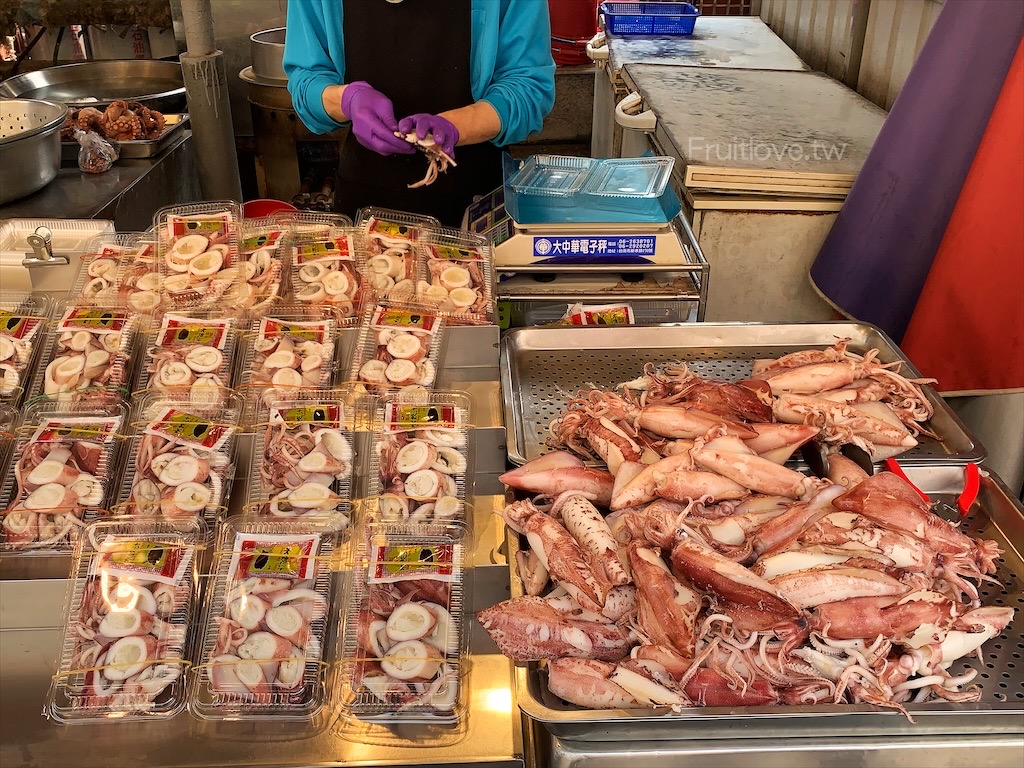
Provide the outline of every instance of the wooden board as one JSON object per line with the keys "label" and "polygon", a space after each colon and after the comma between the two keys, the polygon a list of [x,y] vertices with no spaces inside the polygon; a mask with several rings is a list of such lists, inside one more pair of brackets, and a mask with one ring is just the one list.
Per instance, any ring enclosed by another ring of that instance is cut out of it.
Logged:
{"label": "wooden board", "polygon": [[628,64],[624,70],[627,81],[632,83],[658,118],[657,135],[685,169],[684,182],[696,190],[843,197],[859,171],[885,119],[886,112],[826,75],[813,72],[689,69],[683,75],[678,67],[650,64]]}

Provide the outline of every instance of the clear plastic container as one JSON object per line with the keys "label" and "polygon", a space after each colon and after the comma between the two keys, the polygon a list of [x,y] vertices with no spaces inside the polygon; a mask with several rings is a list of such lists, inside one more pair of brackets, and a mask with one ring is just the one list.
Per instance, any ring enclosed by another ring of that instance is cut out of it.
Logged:
{"label": "clear plastic container", "polygon": [[218,538],[203,615],[203,632],[197,666],[189,687],[188,706],[193,715],[204,720],[250,719],[309,721],[325,711],[327,659],[331,658],[336,602],[336,585],[331,565],[339,530],[336,520],[321,518],[282,521],[235,516],[224,522]]}
{"label": "clear plastic container", "polygon": [[267,403],[267,420],[255,426],[255,442],[249,472],[249,513],[283,520],[322,516],[338,516],[340,528],[347,528],[351,521],[351,507],[354,466],[354,416],[349,393],[342,390],[314,390],[302,393],[300,398],[278,399]]}
{"label": "clear plastic container", "polygon": [[112,510],[115,515],[161,518],[171,520],[201,518],[211,525],[227,511],[234,478],[236,448],[242,414],[242,401],[236,393],[227,393],[217,410],[209,408],[195,409],[188,395],[150,393],[139,400],[132,415],[134,435],[131,439],[117,501]]}
{"label": "clear plastic container", "polygon": [[436,381],[444,334],[444,319],[430,309],[411,305],[375,306],[364,312],[349,378],[360,383],[369,391],[380,392],[408,387],[432,388]]}
{"label": "clear plastic container", "polygon": [[584,187],[583,192],[588,195],[617,198],[657,198],[661,196],[669,182],[674,164],[674,159],[670,157],[640,157],[638,158],[604,159],[599,161]]}
{"label": "clear plastic container", "polygon": [[268,403],[274,400],[298,396],[304,391],[320,390],[331,387],[336,369],[337,343],[339,325],[330,307],[283,305],[274,309],[273,314],[254,321],[247,336],[242,364],[240,387],[255,409],[248,412],[249,423],[255,423],[263,414]]}
{"label": "clear plastic container", "polygon": [[67,404],[117,401],[129,395],[132,378],[132,363],[141,321],[137,313],[124,309],[70,304],[58,309],[61,318],[53,324],[47,337],[46,350],[36,372],[29,397],[53,400]]}
{"label": "clear plastic container", "polygon": [[328,305],[340,322],[351,323],[357,321],[362,269],[362,260],[357,253],[355,242],[356,231],[351,228],[335,227],[322,230],[314,234],[294,234],[289,236],[286,244],[291,265],[291,296],[295,302],[309,306]]}
{"label": "clear plastic container", "polygon": [[341,214],[315,211],[279,211],[270,217],[287,227],[292,236],[317,236],[329,229],[341,227],[353,227],[353,222],[349,217]]}
{"label": "clear plastic container", "polygon": [[425,261],[421,273],[424,277],[417,283],[416,302],[433,306],[446,315],[450,324],[488,324],[494,321],[494,299],[493,251],[487,237],[452,229],[443,228],[430,231],[419,247]]}
{"label": "clear plastic container", "polygon": [[469,637],[465,614],[469,602],[463,573],[468,565],[464,528],[452,525],[442,532],[426,533],[403,526],[370,525],[365,539],[357,542],[351,586],[347,598],[339,680],[342,711],[345,717],[380,723],[457,723],[466,713],[465,679]]}
{"label": "clear plastic container", "polygon": [[69,552],[85,524],[91,522],[111,501],[118,472],[123,430],[128,416],[124,405],[71,406],[41,401],[27,407],[10,460],[10,468],[0,492],[0,551],[39,552]]}
{"label": "clear plastic container", "polygon": [[212,307],[225,302],[227,297],[237,292],[237,287],[244,282],[240,253],[240,230],[241,212],[239,204],[233,201],[217,201],[164,208],[157,212],[155,219],[158,242],[159,264],[163,278],[163,289],[170,307],[175,309]]}
{"label": "clear plastic container", "polygon": [[227,303],[240,309],[250,315],[258,314],[269,309],[283,298],[287,284],[287,265],[285,244],[288,228],[273,217],[243,220],[239,233],[240,265],[244,279],[240,280],[226,297]]}
{"label": "clear plastic container", "polygon": [[68,294],[68,301],[82,305],[115,306],[120,303],[118,296],[119,277],[125,269],[133,260],[137,244],[141,238],[141,233],[104,234],[95,238],[88,244],[86,252],[80,256],[81,264],[74,284]]}
{"label": "clear plastic container", "polygon": [[85,529],[75,549],[60,658],[47,698],[45,713],[57,722],[67,724],[164,719],[180,713],[185,708],[186,674],[198,600],[197,562],[208,533],[201,521],[120,520],[96,522]]}
{"label": "clear plastic container", "polygon": [[45,343],[52,310],[51,302],[47,297],[37,296],[30,293],[0,292],[0,404],[17,405],[31,381],[35,364]]}
{"label": "clear plastic container", "polygon": [[140,371],[136,394],[147,391],[186,396],[194,407],[215,409],[224,399],[233,382],[239,336],[239,321],[233,318],[216,317],[220,312],[195,311],[187,313],[168,313],[163,316],[159,328],[151,332],[147,340],[144,362]]}
{"label": "clear plastic container", "polygon": [[598,162],[590,158],[582,157],[539,154],[525,158],[517,172],[508,179],[508,185],[519,195],[555,198],[570,198],[582,189],[591,171]]}
{"label": "clear plastic container", "polygon": [[404,524],[429,529],[455,522],[466,525],[466,505],[470,492],[466,485],[472,476],[469,434],[471,424],[469,398],[463,393],[446,391],[427,393],[387,393],[375,399],[374,406],[369,476],[371,493],[375,498],[365,508],[367,519],[377,522]]}
{"label": "clear plastic container", "polygon": [[0,488],[3,488],[4,478],[11,466],[10,456],[15,442],[17,429],[20,419],[20,413],[11,405],[0,403]]}

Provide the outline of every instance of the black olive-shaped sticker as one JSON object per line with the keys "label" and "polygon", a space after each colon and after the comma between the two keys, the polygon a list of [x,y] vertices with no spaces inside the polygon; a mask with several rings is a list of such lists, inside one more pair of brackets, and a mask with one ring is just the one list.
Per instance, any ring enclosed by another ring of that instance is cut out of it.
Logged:
{"label": "black olive-shaped sticker", "polygon": [[431,407],[427,410],[426,417],[426,422],[440,422],[440,414],[439,410],[435,407]]}
{"label": "black olive-shaped sticker", "polygon": [[326,409],[319,407],[313,409],[312,418],[313,421],[327,421],[327,414]]}
{"label": "black olive-shaped sticker", "polygon": [[420,553],[419,561],[422,563],[430,563],[434,562],[434,553],[433,549],[429,548],[421,548]]}
{"label": "black olive-shaped sticker", "polygon": [[261,553],[253,559],[252,564],[253,570],[262,571],[266,569],[269,563],[270,557],[265,553]]}
{"label": "black olive-shaped sticker", "polygon": [[8,331],[14,330],[20,323],[22,318],[15,316],[9,316],[6,321],[5,326]]}
{"label": "black olive-shaped sticker", "polygon": [[148,551],[147,558],[148,562],[154,566],[158,565],[163,561],[165,554],[165,550],[162,548],[153,548]]}
{"label": "black olive-shaped sticker", "polygon": [[180,328],[177,332],[176,336],[179,341],[184,341],[188,339],[190,333],[190,329],[186,328]]}

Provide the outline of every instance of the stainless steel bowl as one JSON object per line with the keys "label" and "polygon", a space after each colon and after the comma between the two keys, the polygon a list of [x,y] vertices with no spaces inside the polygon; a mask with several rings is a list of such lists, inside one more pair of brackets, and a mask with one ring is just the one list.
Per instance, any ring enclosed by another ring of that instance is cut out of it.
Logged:
{"label": "stainless steel bowl", "polygon": [[115,100],[137,101],[150,108],[166,113],[178,113],[186,110],[186,99],[180,62],[174,61],[150,60],[98,60],[55,66],[14,76],[0,83],[0,97],[40,99],[63,103],[73,107],[93,106],[101,109]]}
{"label": "stainless steel bowl", "polygon": [[283,60],[285,36],[285,28],[275,28],[257,32],[250,36],[251,45],[252,73],[258,78],[265,80],[275,80],[286,81],[287,77],[283,69]]}
{"label": "stainless steel bowl", "polygon": [[32,99],[0,99],[0,204],[5,204],[31,194],[43,188],[55,178],[60,167],[61,159],[60,131],[68,111],[64,104]]}

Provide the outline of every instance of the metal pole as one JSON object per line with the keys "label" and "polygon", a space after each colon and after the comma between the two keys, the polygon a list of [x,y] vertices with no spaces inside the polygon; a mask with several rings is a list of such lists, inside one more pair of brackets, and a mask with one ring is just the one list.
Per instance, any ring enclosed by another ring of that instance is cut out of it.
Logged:
{"label": "metal pole", "polygon": [[199,181],[205,199],[229,199],[241,201],[241,188],[230,108],[226,70],[222,51],[216,49],[210,0],[181,0],[182,11],[187,52],[180,56],[192,130],[199,168]]}

